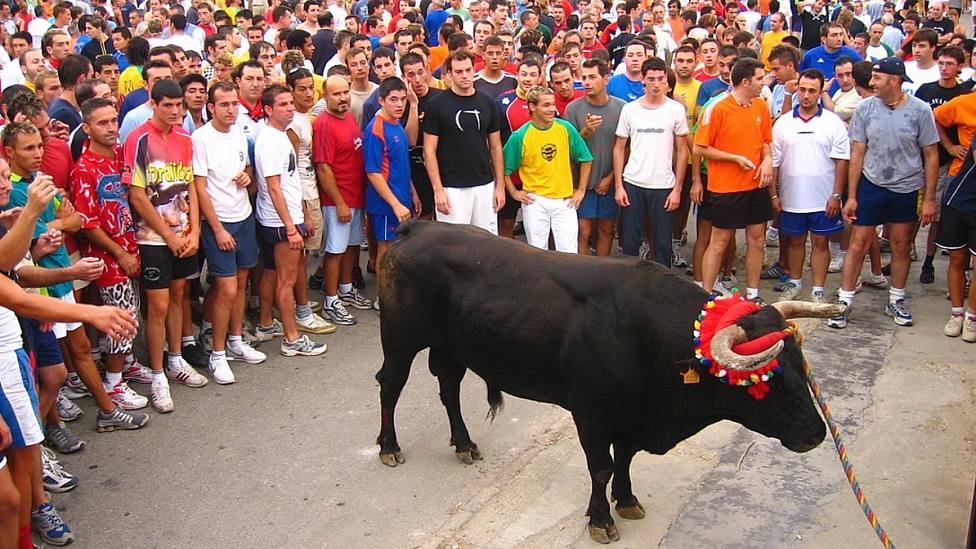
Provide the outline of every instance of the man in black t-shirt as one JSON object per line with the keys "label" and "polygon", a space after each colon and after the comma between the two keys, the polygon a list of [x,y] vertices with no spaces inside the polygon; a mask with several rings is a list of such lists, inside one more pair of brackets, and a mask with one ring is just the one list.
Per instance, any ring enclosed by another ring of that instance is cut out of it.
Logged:
{"label": "man in black t-shirt", "polygon": [[424,159],[433,190],[437,220],[452,223],[471,224],[497,234],[497,211],[504,206],[506,196],[502,172],[503,156],[500,135],[501,115],[493,99],[475,91],[473,84],[473,56],[465,50],[457,50],[450,54],[444,65],[445,69],[451,76],[451,88],[437,96],[427,103],[423,121],[424,146]]}
{"label": "man in black t-shirt", "polygon": [[[399,61],[402,76],[418,99],[418,108],[417,113],[422,123],[428,103],[443,91],[429,86],[429,76],[425,61],[419,54],[411,52],[402,56]],[[428,220],[433,219],[434,205],[433,189],[425,166],[423,145],[424,141],[424,135],[422,131],[418,135],[417,144],[410,150],[411,168],[411,179],[421,202],[421,212],[420,217]],[[406,125],[406,119],[409,115],[409,110],[405,110],[403,124]]]}
{"label": "man in black t-shirt", "polygon": [[[821,26],[827,22],[828,18],[825,9],[823,0],[817,0],[811,1],[808,0],[800,2],[793,2],[794,16],[800,21],[801,27],[801,31],[800,48],[805,51],[815,48],[821,45],[820,31]],[[811,10],[807,10],[808,6]]]}
{"label": "man in black t-shirt", "polygon": [[932,2],[929,7],[927,13],[929,17],[922,24],[922,28],[930,28],[936,30],[940,36],[940,43],[945,43],[953,33],[954,26],[951,20],[945,16],[945,5],[940,2]]}

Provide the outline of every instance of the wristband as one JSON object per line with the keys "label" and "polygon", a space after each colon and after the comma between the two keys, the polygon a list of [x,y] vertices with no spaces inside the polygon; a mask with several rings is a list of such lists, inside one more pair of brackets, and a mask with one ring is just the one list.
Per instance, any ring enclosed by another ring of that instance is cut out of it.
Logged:
{"label": "wristband", "polygon": [[779,197],[779,195],[773,195],[772,194],[771,199],[778,199]]}
{"label": "wristband", "polygon": [[841,195],[838,193],[833,193],[830,198],[839,200],[841,199]]}

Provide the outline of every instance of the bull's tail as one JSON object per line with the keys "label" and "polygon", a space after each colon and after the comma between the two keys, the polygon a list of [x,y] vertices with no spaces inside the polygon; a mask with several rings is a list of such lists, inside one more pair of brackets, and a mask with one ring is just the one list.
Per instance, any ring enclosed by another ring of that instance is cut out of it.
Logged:
{"label": "bull's tail", "polygon": [[489,410],[485,418],[493,422],[498,412],[502,410],[504,405],[502,392],[495,387],[488,385],[487,388],[487,397],[489,405]]}

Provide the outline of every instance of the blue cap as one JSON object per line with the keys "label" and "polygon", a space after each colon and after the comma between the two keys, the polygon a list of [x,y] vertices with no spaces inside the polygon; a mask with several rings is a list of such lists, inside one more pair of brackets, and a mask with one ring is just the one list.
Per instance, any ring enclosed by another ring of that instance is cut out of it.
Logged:
{"label": "blue cap", "polygon": [[903,60],[895,56],[891,56],[880,60],[873,65],[873,71],[885,74],[900,76],[904,82],[913,83],[913,81],[907,76],[905,66]]}

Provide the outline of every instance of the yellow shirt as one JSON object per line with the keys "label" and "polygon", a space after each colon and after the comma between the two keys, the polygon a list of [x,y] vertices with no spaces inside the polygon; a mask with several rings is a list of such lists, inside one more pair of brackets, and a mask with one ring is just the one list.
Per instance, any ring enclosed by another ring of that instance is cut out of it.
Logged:
{"label": "yellow shirt", "polygon": [[[686,111],[686,116],[689,129],[694,127],[697,119],[697,97],[702,82],[692,77],[689,83],[683,84],[680,82],[676,82],[672,98],[684,104]],[[692,161],[690,153],[688,156],[688,162],[690,165]]]}
{"label": "yellow shirt", "polygon": [[510,175],[517,169],[525,191],[549,198],[568,198],[574,193],[571,162],[583,163],[592,161],[592,156],[584,140],[569,122],[556,118],[548,128],[540,129],[532,122],[523,125],[510,136],[504,147],[505,174]]}
{"label": "yellow shirt", "polygon": [[760,47],[760,59],[763,63],[766,69],[770,69],[769,61],[768,61],[771,50],[776,46],[780,44],[785,37],[789,35],[789,33],[785,31],[774,32],[773,30],[763,34],[763,35]]}
{"label": "yellow shirt", "polygon": [[118,84],[118,91],[121,96],[124,96],[139,88],[143,88],[145,84],[142,74],[142,68],[138,66],[129,66],[120,74]]}

